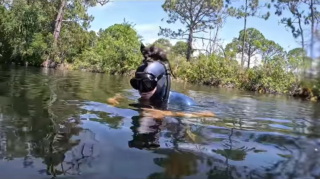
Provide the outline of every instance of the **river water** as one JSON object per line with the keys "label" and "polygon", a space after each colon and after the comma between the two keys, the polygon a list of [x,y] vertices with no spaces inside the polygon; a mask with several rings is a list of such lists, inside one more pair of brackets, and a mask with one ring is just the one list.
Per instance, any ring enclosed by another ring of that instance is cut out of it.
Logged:
{"label": "river water", "polygon": [[[28,67],[0,67],[0,159],[0,178],[104,178],[130,179],[147,178],[204,178],[227,179],[276,178],[320,178],[320,172],[320,123],[320,104],[299,100],[283,96],[262,95],[234,90],[220,89],[181,83],[172,83],[172,89],[190,96],[202,106],[193,110],[212,111],[218,115],[214,118],[176,118],[168,117],[161,121],[139,117],[138,111],[129,105],[137,102],[138,93],[130,88],[129,78],[125,77],[74,71],[70,72]],[[108,98],[114,96],[118,92],[127,97],[116,108],[105,103]]]}

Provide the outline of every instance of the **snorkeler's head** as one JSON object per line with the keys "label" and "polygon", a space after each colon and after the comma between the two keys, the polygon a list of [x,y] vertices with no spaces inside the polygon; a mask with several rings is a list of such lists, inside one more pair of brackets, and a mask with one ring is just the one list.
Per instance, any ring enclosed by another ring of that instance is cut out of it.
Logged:
{"label": "snorkeler's head", "polygon": [[166,68],[166,66],[162,63],[158,61],[145,61],[143,64],[138,67],[135,73],[135,77],[130,80],[130,83],[133,88],[139,91],[139,95],[140,94],[142,99],[159,100],[163,101],[161,100],[167,99],[169,94],[171,81],[170,80],[170,75],[168,75]]}

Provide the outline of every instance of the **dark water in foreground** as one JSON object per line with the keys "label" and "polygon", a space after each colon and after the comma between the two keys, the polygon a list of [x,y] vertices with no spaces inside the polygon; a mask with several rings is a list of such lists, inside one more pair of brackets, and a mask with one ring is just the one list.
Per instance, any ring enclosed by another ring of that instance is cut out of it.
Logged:
{"label": "dark water in foreground", "polygon": [[[80,72],[62,72],[44,69],[24,68],[0,69],[0,159],[0,178],[52,178],[55,174],[57,178],[115,178],[119,179],[174,178],[208,178],[212,179],[269,178],[320,178],[320,126],[319,122],[320,114],[320,105],[310,102],[304,102],[281,96],[273,96],[259,95],[231,90],[195,86],[173,83],[173,89],[193,97],[197,102],[205,106],[202,110],[209,110],[218,114],[218,118],[197,119],[167,118],[161,122],[139,117],[137,111],[128,105],[136,102],[138,97],[136,92],[130,88],[128,78]],[[128,98],[118,107],[113,107],[106,104],[106,99],[113,96],[120,91]]]}

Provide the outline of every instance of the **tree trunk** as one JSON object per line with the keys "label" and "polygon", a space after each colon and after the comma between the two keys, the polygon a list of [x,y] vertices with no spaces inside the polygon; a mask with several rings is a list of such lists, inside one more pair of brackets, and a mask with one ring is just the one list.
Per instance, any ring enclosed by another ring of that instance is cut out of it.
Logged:
{"label": "tree trunk", "polygon": [[[215,37],[214,36],[213,46],[214,48],[211,53],[214,53],[212,52],[216,50],[215,46],[216,47],[218,35],[220,29],[219,26],[218,26],[216,30]],[[212,47],[211,46],[211,48],[212,48]]]}
{"label": "tree trunk", "polygon": [[[53,36],[54,36],[53,49],[54,51],[57,45],[58,40],[60,33],[61,30],[63,17],[66,4],[67,4],[67,0],[61,0],[61,2],[60,6],[59,11],[56,18],[54,30]],[[52,62],[51,63],[50,57],[52,57],[52,51],[47,58],[45,62],[44,61],[42,66],[43,66],[47,68],[49,67]]]}
{"label": "tree trunk", "polygon": [[250,67],[251,51],[251,47],[249,45],[248,54],[248,58],[247,69],[251,68]]}
{"label": "tree trunk", "polygon": [[190,29],[188,41],[187,57],[187,59],[188,63],[189,62],[191,57],[192,48],[193,36],[193,29]]}
{"label": "tree trunk", "polygon": [[246,32],[247,18],[247,11],[248,3],[247,5],[248,1],[247,3],[248,0],[246,0],[245,3],[245,9],[244,24],[244,32],[242,46],[242,50],[241,65],[243,68],[244,64],[244,52],[245,48],[244,48],[246,36]]}
{"label": "tree trunk", "polygon": [[[310,53],[311,59],[313,59],[313,55],[314,39],[314,22],[315,24],[314,19],[314,9],[313,4],[314,6],[314,0],[311,0],[310,4],[311,16],[311,38],[310,49]],[[313,68],[314,69],[312,65],[314,64],[311,64],[311,71],[312,73],[313,72]],[[312,78],[313,74],[311,73],[310,72],[310,78]]]}
{"label": "tree trunk", "polygon": [[[212,53],[213,51],[212,44],[212,39],[211,35],[212,31],[210,28],[209,33],[209,41],[206,48],[206,54],[208,58]],[[204,42],[203,43],[204,45]]]}
{"label": "tree trunk", "polygon": [[[301,45],[303,50],[305,50],[305,48],[303,47],[305,47],[304,43],[305,44],[303,31],[301,22],[301,18],[303,17],[299,16],[298,19],[299,28],[301,33]],[[306,69],[304,66],[303,71],[304,77],[306,74]],[[303,56],[303,64],[306,64],[304,63],[305,61],[305,56]]]}
{"label": "tree trunk", "polygon": [[310,48],[311,58],[313,58],[313,53],[314,37],[314,22],[315,24],[314,17],[314,9],[313,4],[314,6],[314,0],[311,0],[310,9],[311,7],[311,43]]}
{"label": "tree trunk", "polygon": [[64,12],[65,7],[67,2],[66,0],[62,0],[60,7],[59,12],[57,16],[55,25],[54,34],[53,33],[54,37],[54,44],[53,44],[54,46],[58,44],[57,43],[60,33],[62,25],[62,23]]}

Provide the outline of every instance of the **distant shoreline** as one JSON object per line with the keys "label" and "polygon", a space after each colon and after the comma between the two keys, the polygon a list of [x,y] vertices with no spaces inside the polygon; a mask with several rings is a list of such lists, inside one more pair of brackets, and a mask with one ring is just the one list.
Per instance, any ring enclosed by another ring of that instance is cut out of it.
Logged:
{"label": "distant shoreline", "polygon": [[[253,93],[274,95],[287,96],[292,97],[295,99],[299,99],[307,101],[311,101],[316,102],[320,100],[320,96],[313,96],[312,92],[310,89],[303,87],[298,88],[294,91],[290,91],[290,92],[286,94],[284,93],[272,93],[242,89],[237,88],[231,85],[230,86],[224,85],[218,85],[202,84],[198,82],[195,83],[189,82],[178,77],[176,78],[178,79],[171,78],[172,81],[180,83],[187,83],[192,85],[196,85],[199,84],[204,86],[220,88],[221,89],[236,89],[242,91],[253,92]],[[83,72],[96,73],[107,74],[117,76],[125,76],[129,77],[134,75],[134,71],[122,74],[111,74],[104,72],[96,72],[84,69],[72,69],[72,64],[62,64],[57,65],[54,69],[53,67],[49,68],[41,66],[25,65],[17,64],[11,63],[13,64],[6,64],[2,63],[1,66],[13,67],[31,67],[39,69],[39,68],[66,71],[76,71]]]}

